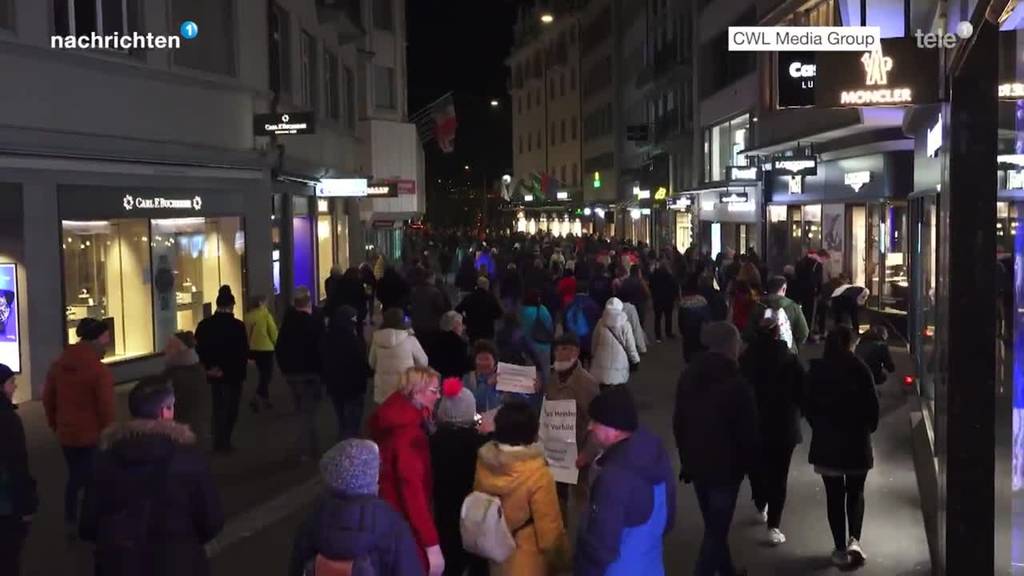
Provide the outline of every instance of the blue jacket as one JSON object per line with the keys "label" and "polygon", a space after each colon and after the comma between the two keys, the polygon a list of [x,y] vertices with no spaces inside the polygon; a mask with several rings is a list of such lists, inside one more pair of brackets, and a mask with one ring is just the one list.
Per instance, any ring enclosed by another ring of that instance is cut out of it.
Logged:
{"label": "blue jacket", "polygon": [[551,357],[551,343],[544,343],[536,341],[532,338],[533,330],[535,323],[539,321],[548,328],[550,334],[554,335],[554,326],[552,317],[547,307],[543,305],[537,306],[532,306],[522,305],[519,311],[519,321],[527,338],[540,355],[542,359],[547,359]]}
{"label": "blue jacket", "polygon": [[663,538],[674,526],[676,495],[676,480],[668,454],[659,438],[642,426],[629,438],[609,448],[595,463],[598,473],[594,483],[589,513],[580,532],[575,561],[575,576],[612,576],[638,574],[661,576],[665,574],[663,562]]}

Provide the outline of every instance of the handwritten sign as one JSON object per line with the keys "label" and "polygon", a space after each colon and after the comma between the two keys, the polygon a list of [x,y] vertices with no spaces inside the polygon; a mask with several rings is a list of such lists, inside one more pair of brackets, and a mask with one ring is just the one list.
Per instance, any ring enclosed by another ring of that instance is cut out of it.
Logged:
{"label": "handwritten sign", "polygon": [[576,464],[578,453],[578,447],[576,443],[577,408],[575,400],[545,400],[542,407],[540,437],[545,453],[545,457],[556,482],[576,485],[578,483],[579,473]]}
{"label": "handwritten sign", "polygon": [[497,377],[497,391],[525,394],[536,394],[537,371],[535,367],[531,366],[523,366],[505,363],[499,363]]}

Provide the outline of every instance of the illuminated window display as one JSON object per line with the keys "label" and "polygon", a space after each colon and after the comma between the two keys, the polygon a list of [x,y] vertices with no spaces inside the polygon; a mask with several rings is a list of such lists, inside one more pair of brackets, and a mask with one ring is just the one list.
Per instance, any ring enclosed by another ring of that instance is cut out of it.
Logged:
{"label": "illuminated window display", "polygon": [[219,286],[228,284],[237,298],[244,298],[243,291],[245,241],[240,217],[217,218],[123,219],[96,221],[62,221],[62,241],[67,341],[76,342],[75,330],[82,318],[93,317],[111,325],[112,341],[104,361],[113,362],[155,354],[175,331],[194,330],[200,320],[214,310],[214,302]]}

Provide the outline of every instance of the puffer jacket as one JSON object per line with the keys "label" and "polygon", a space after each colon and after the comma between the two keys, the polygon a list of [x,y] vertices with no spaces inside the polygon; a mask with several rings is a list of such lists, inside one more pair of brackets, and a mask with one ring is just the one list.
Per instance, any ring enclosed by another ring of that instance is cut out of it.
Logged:
{"label": "puffer jacket", "polygon": [[590,369],[591,374],[603,385],[626,384],[629,380],[631,363],[639,363],[639,358],[634,335],[621,301],[613,297],[608,303],[603,314],[594,329],[592,343],[593,358]]}
{"label": "puffer jacket", "polygon": [[89,342],[80,342],[66,348],[62,354],[52,365],[47,375],[43,399],[48,425],[55,431],[62,446],[84,447],[97,445],[102,430],[113,422],[115,414],[113,390],[113,377],[108,367],[100,361],[100,353]]}
{"label": "puffer jacket", "polygon": [[133,420],[111,426],[103,434],[96,462],[94,482],[87,491],[80,528],[82,538],[96,543],[97,574],[108,576],[132,576],[142,574],[157,576],[202,576],[210,573],[204,546],[220,532],[225,521],[219,496],[206,459],[196,447],[194,434],[185,426],[172,421]]}
{"label": "puffer jacket", "polygon": [[646,354],[648,349],[646,335],[640,322],[638,311],[635,305],[628,302],[623,302],[623,310],[626,314],[631,328],[632,329],[637,350],[639,354]]}
{"label": "puffer jacket", "polygon": [[274,352],[278,334],[278,328],[272,315],[266,306],[260,306],[245,313],[244,321],[248,340],[249,350],[257,352]]}
{"label": "puffer jacket", "polygon": [[568,561],[568,544],[553,477],[547,465],[542,447],[538,444],[525,447],[510,447],[491,442],[482,447],[478,454],[474,489],[500,498],[506,522],[516,542],[516,551],[492,573],[507,576],[543,576],[556,573]]}
{"label": "puffer jacket", "polygon": [[383,403],[390,395],[398,389],[401,377],[407,369],[415,366],[420,367],[426,367],[428,363],[427,355],[417,339],[409,330],[388,329],[380,329],[374,334],[369,354],[369,365],[375,370],[374,381],[374,399],[377,404]]}

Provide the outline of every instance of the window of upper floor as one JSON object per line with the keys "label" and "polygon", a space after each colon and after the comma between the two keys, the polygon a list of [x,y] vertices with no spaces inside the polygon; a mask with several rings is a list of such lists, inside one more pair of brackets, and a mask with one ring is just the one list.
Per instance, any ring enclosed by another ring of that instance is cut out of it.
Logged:
{"label": "window of upper floor", "polygon": [[[182,43],[181,47],[173,51],[174,65],[210,73],[233,76],[237,73],[236,56],[237,26],[234,0],[174,0],[171,4],[171,23],[178,23],[191,19],[200,25],[201,33],[194,39]],[[105,4],[114,0],[97,0],[97,3]],[[75,8],[81,0],[74,0]],[[106,12],[102,18],[106,19]]]}
{"label": "window of upper floor", "polygon": [[722,181],[727,178],[726,171],[728,166],[747,166],[747,158],[742,152],[748,148],[751,141],[749,114],[746,114],[704,129],[704,176],[706,182]]}
{"label": "window of upper floor", "polygon": [[344,66],[342,71],[345,97],[345,119],[346,127],[350,130],[354,130],[356,127],[357,112],[356,107],[356,76],[354,70],[348,66]]}
{"label": "window of upper floor", "polygon": [[372,0],[373,4],[373,21],[375,29],[386,31],[394,31],[395,26],[394,19],[394,9],[393,4],[394,0]]}
{"label": "window of upper floor", "polygon": [[291,83],[290,18],[289,12],[276,3],[272,7],[269,17],[269,29],[270,87],[273,92],[278,93],[290,94],[292,90]]}
{"label": "window of upper floor", "polygon": [[309,110],[317,110],[317,54],[317,45],[313,36],[307,32],[303,31],[300,36],[299,57],[299,70],[300,74],[299,93],[299,104]]}
{"label": "window of upper floor", "polygon": [[390,110],[397,110],[396,76],[395,69],[391,67],[375,65],[375,106],[377,109]]}
{"label": "window of upper floor", "polygon": [[341,121],[341,91],[339,65],[339,61],[337,55],[327,49],[325,44],[324,55],[324,95],[325,101],[324,112],[327,117],[336,121]]}

